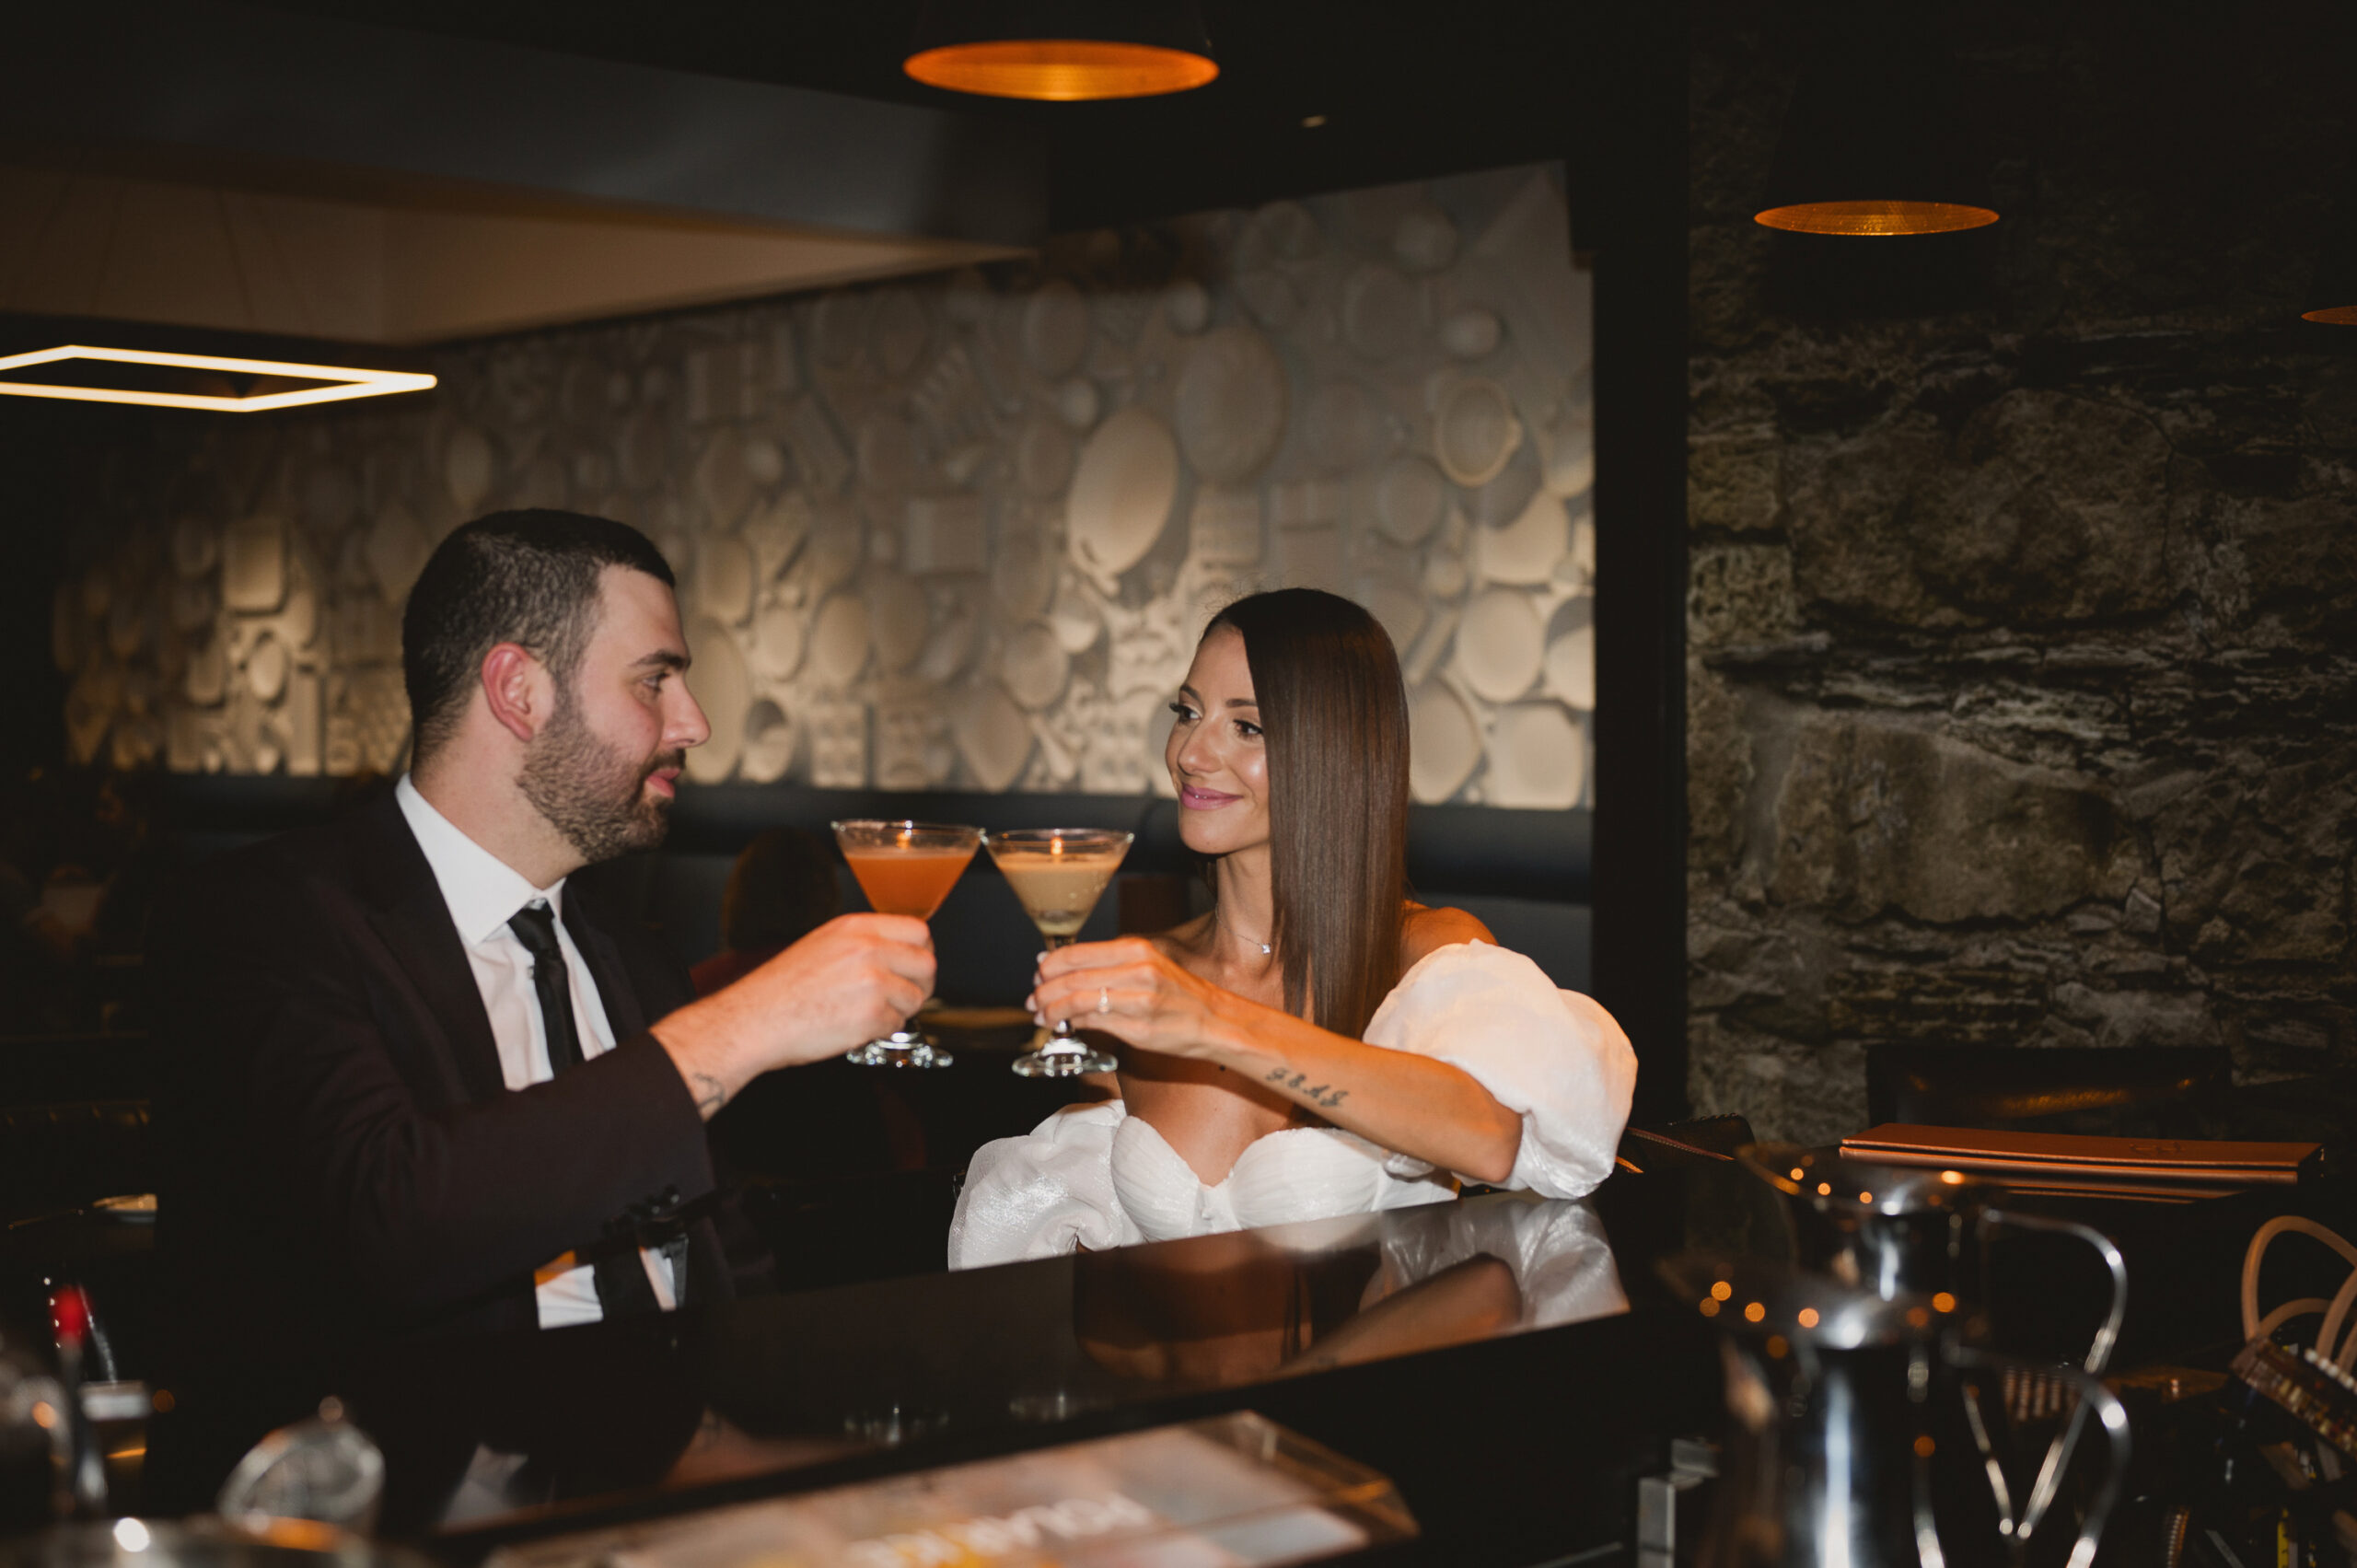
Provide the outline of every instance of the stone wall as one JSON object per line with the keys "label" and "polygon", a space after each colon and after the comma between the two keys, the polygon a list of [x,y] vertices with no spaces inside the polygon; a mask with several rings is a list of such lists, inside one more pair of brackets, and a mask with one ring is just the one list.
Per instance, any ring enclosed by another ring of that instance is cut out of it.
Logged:
{"label": "stone wall", "polygon": [[1692,9],[1689,681],[1689,1087],[1697,1112],[1745,1110],[1761,1132],[1817,1141],[1864,1124],[1864,1051],[1878,1041],[2228,1046],[2247,1079],[2357,1064],[2351,915],[2357,749],[2357,331],[2300,322],[2322,242],[2352,188],[2344,11],[2305,3],[2206,24],[2163,7],[1948,7],[1948,38],[1995,167],[2000,225],[1971,239],[1817,240],[1772,235],[1749,221],[1799,64],[1782,18],[1759,7],[1704,3]]}

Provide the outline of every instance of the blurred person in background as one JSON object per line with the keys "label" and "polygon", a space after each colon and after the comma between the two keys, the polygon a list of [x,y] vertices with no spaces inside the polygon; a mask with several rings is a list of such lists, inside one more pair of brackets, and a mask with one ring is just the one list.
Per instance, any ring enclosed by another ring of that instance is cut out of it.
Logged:
{"label": "blurred person in background", "polygon": [[813,831],[784,826],[758,834],[736,858],[723,894],[721,914],[723,950],[697,964],[691,972],[698,995],[708,995],[757,969],[762,962],[842,912],[842,897],[836,879],[837,854],[831,842]]}

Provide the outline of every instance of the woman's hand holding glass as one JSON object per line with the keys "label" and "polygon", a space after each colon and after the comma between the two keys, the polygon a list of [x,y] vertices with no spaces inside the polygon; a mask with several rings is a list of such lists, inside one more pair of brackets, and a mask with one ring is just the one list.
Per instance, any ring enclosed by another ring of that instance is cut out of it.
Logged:
{"label": "woman's hand holding glass", "polygon": [[1038,1020],[1050,1026],[1061,1021],[1110,1034],[1137,1048],[1168,1055],[1211,1059],[1227,1032],[1226,1015],[1242,999],[1180,967],[1149,939],[1132,937],[1063,947],[1044,955],[1028,1004]]}

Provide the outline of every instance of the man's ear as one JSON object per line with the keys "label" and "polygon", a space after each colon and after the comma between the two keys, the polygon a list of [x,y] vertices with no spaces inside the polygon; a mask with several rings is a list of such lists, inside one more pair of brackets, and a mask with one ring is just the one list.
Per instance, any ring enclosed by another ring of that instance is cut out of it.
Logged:
{"label": "man's ear", "polygon": [[554,687],[545,666],[528,650],[514,643],[499,643],[485,656],[479,675],[492,719],[521,741],[530,742],[552,713]]}

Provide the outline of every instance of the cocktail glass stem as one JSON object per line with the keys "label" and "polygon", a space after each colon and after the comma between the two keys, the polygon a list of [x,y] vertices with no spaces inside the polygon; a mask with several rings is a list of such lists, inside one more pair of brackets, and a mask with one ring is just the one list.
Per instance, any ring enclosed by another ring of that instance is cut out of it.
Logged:
{"label": "cocktail glass stem", "polygon": [[[1105,829],[1017,829],[984,835],[991,855],[1051,952],[1074,943],[1115,875],[1134,835]],[[1058,1022],[1035,1050],[1017,1057],[1010,1065],[1020,1075],[1061,1077],[1118,1069],[1116,1058],[1077,1038],[1070,1022]]]}
{"label": "cocktail glass stem", "polygon": [[955,1061],[954,1053],[940,1048],[935,1040],[905,1027],[846,1052],[846,1059],[860,1065],[923,1068],[949,1067]]}
{"label": "cocktail glass stem", "polygon": [[[1057,1077],[1077,1075],[1090,1072],[1110,1072],[1118,1067],[1117,1060],[1078,1038],[1069,1019],[1058,1020],[1049,1030],[1047,1038],[1036,1050],[1014,1060],[1014,1071],[1022,1075]],[[1048,950],[1051,952],[1074,942],[1075,937],[1042,935]]]}

